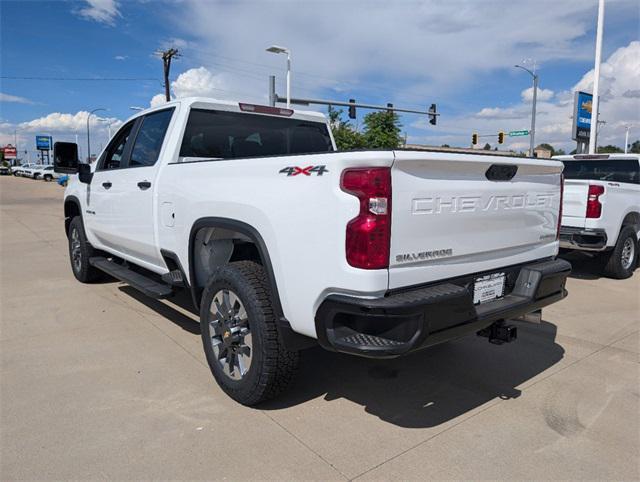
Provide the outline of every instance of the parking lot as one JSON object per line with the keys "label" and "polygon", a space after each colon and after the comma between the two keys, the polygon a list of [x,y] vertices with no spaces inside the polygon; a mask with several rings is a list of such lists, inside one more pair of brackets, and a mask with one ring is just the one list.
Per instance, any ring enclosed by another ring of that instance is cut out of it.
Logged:
{"label": "parking lot", "polygon": [[0,479],[323,479],[639,479],[640,440],[640,274],[623,281],[600,278],[591,263],[579,260],[568,284],[569,298],[544,310],[542,324],[520,324],[517,342],[497,347],[478,337],[468,337],[396,360],[374,361],[312,349],[304,352],[296,384],[283,397],[257,409],[244,408],[225,396],[213,381],[202,350],[198,324],[186,296],[162,302],[148,299],[115,280],[97,285],[78,284],[70,271],[62,212],[62,188],[56,184],[4,176],[0,178],[1,376]]}

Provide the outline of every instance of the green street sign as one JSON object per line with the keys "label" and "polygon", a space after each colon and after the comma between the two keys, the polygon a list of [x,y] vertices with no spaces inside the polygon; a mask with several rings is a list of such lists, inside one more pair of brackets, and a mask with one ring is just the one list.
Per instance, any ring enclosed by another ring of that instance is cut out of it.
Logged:
{"label": "green street sign", "polygon": [[511,137],[524,136],[530,135],[529,134],[529,130],[520,130],[518,131],[511,131],[507,134]]}

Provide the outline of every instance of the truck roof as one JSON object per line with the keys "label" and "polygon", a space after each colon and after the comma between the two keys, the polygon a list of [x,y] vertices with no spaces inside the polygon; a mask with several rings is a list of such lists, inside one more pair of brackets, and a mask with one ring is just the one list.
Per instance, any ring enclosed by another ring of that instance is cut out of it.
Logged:
{"label": "truck roof", "polygon": [[[128,120],[156,111],[164,109],[170,106],[179,105],[183,105],[192,108],[219,110],[251,114],[246,110],[242,110],[240,106],[257,106],[269,108],[272,107],[254,103],[238,101],[229,101],[206,97],[186,97],[174,100],[141,111],[130,117]],[[276,107],[284,111],[291,110],[293,114],[285,116],[289,118],[302,119],[314,122],[326,123],[326,118],[324,114],[314,111],[288,109],[281,107]],[[271,115],[275,117],[282,117],[281,115],[273,114],[266,112],[259,112],[260,115]]]}

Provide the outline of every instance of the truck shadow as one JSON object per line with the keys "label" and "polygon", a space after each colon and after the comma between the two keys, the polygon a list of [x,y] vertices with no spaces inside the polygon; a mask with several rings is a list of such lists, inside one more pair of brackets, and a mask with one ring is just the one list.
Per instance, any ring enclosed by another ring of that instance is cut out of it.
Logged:
{"label": "truck shadow", "polygon": [[574,252],[564,253],[559,256],[572,264],[571,278],[589,280],[596,280],[601,278],[602,276],[603,263],[601,259],[595,258],[580,252]]}
{"label": "truck shadow", "polygon": [[[388,360],[376,360],[329,352],[317,347],[302,351],[299,370],[292,386],[277,399],[258,406],[262,410],[283,410],[322,397],[327,401],[343,398],[363,406],[366,412],[394,425],[409,428],[422,428],[438,426],[458,417],[496,398],[511,399],[519,397],[522,392],[517,388],[559,362],[564,357],[564,348],[555,342],[557,327],[553,324],[544,320],[541,324],[518,323],[518,339],[512,343],[498,346],[490,344],[486,339],[473,335],[420,351],[404,357]],[[127,286],[120,286],[120,290],[193,335],[200,336],[200,327],[189,294],[181,292],[166,302],[153,300]]]}
{"label": "truck shadow", "polygon": [[260,408],[266,410],[281,410],[324,395],[326,401],[344,398],[363,406],[366,412],[394,425],[409,428],[421,428],[438,426],[462,415],[496,398],[509,399],[520,397],[521,391],[517,388],[560,361],[565,350],[555,342],[556,325],[544,321],[538,325],[518,323],[518,340],[513,343],[499,346],[488,343],[486,339],[472,336],[417,352],[406,357],[389,360],[372,360],[327,352],[317,347],[302,353],[301,365],[295,385],[277,400],[264,404]]}

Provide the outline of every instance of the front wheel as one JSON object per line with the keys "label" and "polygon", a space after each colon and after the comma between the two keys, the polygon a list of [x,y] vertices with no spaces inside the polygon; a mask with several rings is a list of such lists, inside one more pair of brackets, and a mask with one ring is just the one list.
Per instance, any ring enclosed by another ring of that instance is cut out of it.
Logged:
{"label": "front wheel", "polygon": [[45,175],[43,179],[45,180],[43,181],[49,182],[53,180],[53,179],[52,175],[46,174],[48,175]]}
{"label": "front wheel", "polygon": [[604,274],[610,277],[618,279],[625,279],[631,277],[635,269],[638,255],[638,241],[634,227],[630,226],[624,226],[620,232],[617,242],[613,250],[607,254],[606,263],[604,269]]}
{"label": "front wheel", "polygon": [[81,216],[75,216],[72,220],[69,226],[68,237],[69,253],[72,270],[77,280],[83,283],[89,283],[99,279],[104,275],[101,271],[89,264],[89,259],[97,254],[96,251],[87,240],[84,229]]}
{"label": "front wheel", "polygon": [[241,261],[219,267],[210,278],[203,293],[200,316],[202,341],[207,360],[213,375],[220,387],[232,398],[244,405],[251,406],[275,397],[287,387],[292,379],[298,364],[298,352],[286,350],[279,337],[276,324],[276,316],[271,300],[271,289],[264,268],[255,262]]}

